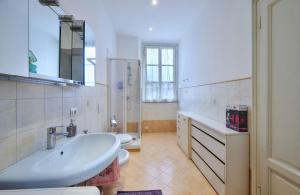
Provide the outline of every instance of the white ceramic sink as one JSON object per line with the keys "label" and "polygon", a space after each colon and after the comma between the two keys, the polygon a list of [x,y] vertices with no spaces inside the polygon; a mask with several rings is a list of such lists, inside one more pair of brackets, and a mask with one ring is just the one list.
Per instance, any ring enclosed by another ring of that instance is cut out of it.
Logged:
{"label": "white ceramic sink", "polygon": [[98,191],[100,190],[96,187],[68,187],[66,188],[51,188],[33,189],[29,189],[23,190],[25,189],[19,190],[0,190],[0,195],[84,195],[97,195],[102,194]]}
{"label": "white ceramic sink", "polygon": [[120,148],[120,142],[118,138],[111,134],[88,134],[86,135],[79,135],[73,138],[68,138],[66,142],[51,150],[45,150],[39,151],[0,172],[0,189],[14,189],[39,188],[64,187],[74,185],[86,180],[96,175],[105,169],[118,156],[118,152]]}

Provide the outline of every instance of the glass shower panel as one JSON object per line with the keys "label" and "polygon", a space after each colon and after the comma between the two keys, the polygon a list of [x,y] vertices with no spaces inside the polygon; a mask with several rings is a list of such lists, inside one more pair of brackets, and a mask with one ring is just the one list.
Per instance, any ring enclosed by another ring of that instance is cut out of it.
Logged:
{"label": "glass shower panel", "polygon": [[139,64],[136,60],[136,62],[127,62],[127,72],[126,76],[127,82],[126,81],[127,86],[126,95],[126,101],[127,107],[126,105],[127,125],[127,132],[131,132],[136,133],[139,131],[140,111],[140,71]]}
{"label": "glass shower panel", "polygon": [[110,81],[109,85],[110,89],[110,119],[114,119],[117,123],[117,126],[111,126],[113,131],[122,132],[123,132],[125,128],[124,123],[125,125],[125,117],[124,106],[125,108],[124,101],[124,81],[125,69],[124,62],[120,61],[112,61],[110,65]]}
{"label": "glass shower panel", "polygon": [[122,133],[139,133],[140,129],[140,66],[138,60],[134,61],[118,60],[112,60],[110,64],[109,71],[109,86],[110,116],[111,130],[115,132]]}

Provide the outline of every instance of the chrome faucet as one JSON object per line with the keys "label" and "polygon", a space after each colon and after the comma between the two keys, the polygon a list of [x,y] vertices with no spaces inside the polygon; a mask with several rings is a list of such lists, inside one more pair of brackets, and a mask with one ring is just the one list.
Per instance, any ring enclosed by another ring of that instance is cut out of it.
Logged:
{"label": "chrome faucet", "polygon": [[65,126],[58,126],[54,127],[51,127],[47,128],[47,148],[48,150],[51,149],[55,148],[56,142],[56,136],[66,136],[67,138],[68,134],[69,133],[57,133],[56,130],[58,128],[62,128]]}

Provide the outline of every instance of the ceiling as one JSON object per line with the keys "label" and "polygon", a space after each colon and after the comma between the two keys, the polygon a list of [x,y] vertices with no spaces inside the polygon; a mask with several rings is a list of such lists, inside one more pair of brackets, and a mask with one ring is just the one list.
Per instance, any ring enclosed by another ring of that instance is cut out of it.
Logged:
{"label": "ceiling", "polygon": [[[199,14],[202,0],[157,0],[158,4],[155,6],[152,5],[152,0],[103,0],[107,11],[111,19],[117,33],[125,34],[139,37],[142,41],[170,42],[177,42],[182,35],[197,17]],[[152,27],[152,32],[148,29]]]}

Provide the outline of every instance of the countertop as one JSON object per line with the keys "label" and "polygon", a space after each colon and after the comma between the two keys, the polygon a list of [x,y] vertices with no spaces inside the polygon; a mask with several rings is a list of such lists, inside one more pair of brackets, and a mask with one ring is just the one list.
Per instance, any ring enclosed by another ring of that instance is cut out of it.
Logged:
{"label": "countertop", "polygon": [[208,118],[202,116],[193,112],[187,111],[178,111],[178,113],[188,117],[204,125],[220,134],[227,136],[237,135],[246,134],[246,135],[250,133],[248,132],[238,132],[233,130],[226,127],[226,125]]}

